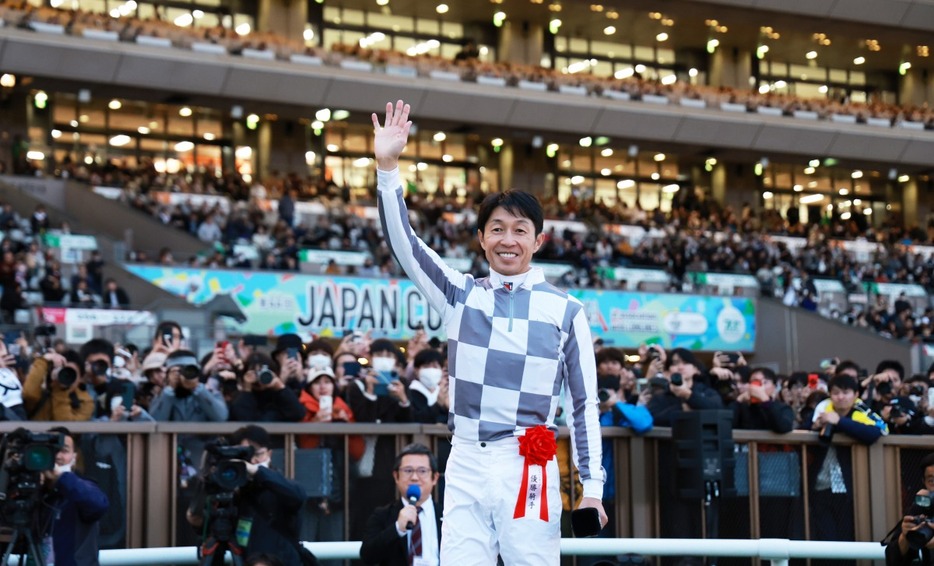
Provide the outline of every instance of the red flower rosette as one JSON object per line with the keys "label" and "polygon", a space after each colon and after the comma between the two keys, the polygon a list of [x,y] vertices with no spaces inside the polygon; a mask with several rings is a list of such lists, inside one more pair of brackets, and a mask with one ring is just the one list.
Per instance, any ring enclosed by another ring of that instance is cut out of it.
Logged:
{"label": "red flower rosette", "polygon": [[548,522],[547,485],[547,476],[546,469],[547,463],[555,457],[557,449],[556,439],[553,432],[543,425],[538,425],[526,430],[525,435],[519,437],[519,454],[524,457],[524,466],[522,482],[514,513],[514,520],[525,516],[526,505],[529,489],[529,466],[541,466],[542,481],[540,503],[540,519]]}

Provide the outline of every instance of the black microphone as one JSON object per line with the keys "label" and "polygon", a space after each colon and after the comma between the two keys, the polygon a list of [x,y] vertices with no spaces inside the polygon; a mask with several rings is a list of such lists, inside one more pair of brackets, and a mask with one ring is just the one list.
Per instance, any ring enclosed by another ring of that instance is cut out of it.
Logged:
{"label": "black microphone", "polygon": [[[411,505],[415,506],[420,498],[421,494],[420,486],[412,484],[408,487],[406,493],[406,497]],[[414,527],[414,522],[409,521],[406,526],[406,530],[412,530]]]}

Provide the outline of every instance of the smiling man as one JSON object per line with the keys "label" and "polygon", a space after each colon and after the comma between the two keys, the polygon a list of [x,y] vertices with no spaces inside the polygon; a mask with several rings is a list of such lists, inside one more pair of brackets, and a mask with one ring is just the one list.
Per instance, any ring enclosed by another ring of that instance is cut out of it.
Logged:
{"label": "smiling man", "polygon": [[398,165],[410,132],[409,106],[400,101],[387,104],[384,123],[373,114],[380,214],[384,235],[398,262],[445,322],[448,344],[450,412],[448,422],[453,434],[453,446],[445,472],[444,519],[441,540],[441,564],[495,563],[499,553],[507,565],[558,565],[560,556],[560,503],[558,465],[555,456],[555,417],[562,385],[573,407],[568,423],[584,494],[580,507],[596,509],[602,525],[607,522],[601,499],[606,474],[601,466],[601,447],[595,361],[589,324],[581,302],[546,282],[542,270],[531,266],[532,255],[543,245],[543,210],[532,194],[515,190],[489,194],[478,209],[478,239],[490,266],[490,276],[479,279],[452,269],[411,230]]}

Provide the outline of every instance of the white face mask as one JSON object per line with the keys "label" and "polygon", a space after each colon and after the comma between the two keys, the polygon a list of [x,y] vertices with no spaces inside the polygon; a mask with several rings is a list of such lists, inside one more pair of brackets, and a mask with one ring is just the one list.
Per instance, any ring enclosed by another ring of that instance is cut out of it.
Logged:
{"label": "white face mask", "polygon": [[256,465],[260,467],[269,468],[270,464],[270,459],[267,459],[267,460],[257,463]]}
{"label": "white face mask", "polygon": [[438,386],[442,377],[442,368],[421,368],[418,374],[419,380],[424,386],[431,390]]}
{"label": "white face mask", "polygon": [[56,474],[60,475],[66,472],[71,472],[74,464],[64,464],[62,465],[56,465],[54,469]]}
{"label": "white face mask", "polygon": [[374,357],[371,361],[372,366],[374,370],[386,372],[391,371],[395,368],[395,359],[390,357]]}
{"label": "white face mask", "polygon": [[317,369],[330,368],[332,367],[332,361],[331,357],[325,354],[314,354],[309,356],[307,361],[310,367],[317,368]]}

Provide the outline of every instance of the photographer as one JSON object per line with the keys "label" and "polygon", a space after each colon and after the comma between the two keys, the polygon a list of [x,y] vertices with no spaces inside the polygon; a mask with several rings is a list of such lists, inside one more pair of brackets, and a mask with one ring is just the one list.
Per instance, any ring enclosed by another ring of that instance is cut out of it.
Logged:
{"label": "photographer", "polygon": [[[653,346],[651,350],[658,353],[658,357],[653,358],[649,365],[649,385],[653,393],[647,405],[656,426],[671,426],[677,414],[684,411],[722,408],[722,401],[718,392],[708,386],[705,368],[690,351],[683,348],[677,348],[672,351],[670,361],[661,346]],[[661,370],[667,360],[667,373]]]}
{"label": "photographer", "polygon": [[268,422],[299,422],[305,417],[306,411],[295,391],[287,387],[279,374],[279,366],[272,358],[262,353],[253,353],[246,359],[241,392],[235,397],[230,406],[230,421]]}
{"label": "photographer", "polygon": [[306,499],[305,491],[299,484],[286,478],[279,472],[270,468],[272,453],[272,441],[266,430],[256,425],[248,425],[235,431],[230,440],[230,446],[248,447],[252,454],[248,461],[244,461],[246,479],[231,491],[227,485],[217,485],[211,469],[202,470],[200,478],[202,484],[187,513],[188,522],[199,531],[212,537],[219,525],[211,523],[212,518],[208,504],[212,495],[232,492],[234,508],[238,515],[232,519],[237,532],[237,544],[244,548],[247,556],[258,553],[267,553],[280,559],[285,566],[299,566],[316,563],[312,554],[300,548],[299,535],[301,528],[301,511]]}
{"label": "photographer", "polygon": [[89,421],[94,413],[94,402],[85,384],[77,378],[81,375],[79,354],[69,349],[63,356],[49,351],[34,359],[23,386],[23,401],[30,420],[39,421]]}
{"label": "photographer", "polygon": [[220,395],[207,389],[200,381],[201,376],[200,367],[194,353],[186,350],[174,350],[165,359],[166,377],[166,386],[151,402],[150,414],[158,421],[209,422],[222,422],[227,420],[229,410]]}
{"label": "photographer", "polygon": [[[109,508],[108,498],[95,483],[81,477],[73,471],[77,456],[74,439],[68,428],[56,427],[49,432],[62,434],[63,445],[55,457],[54,469],[42,472],[43,492],[43,525],[50,525],[47,534],[51,536],[55,566],[69,566],[98,565],[98,560],[100,520]],[[45,560],[51,563],[50,557],[46,556]]]}
{"label": "photographer", "polygon": [[931,495],[934,491],[934,454],[930,454],[921,460],[924,487],[916,492],[915,499],[907,515],[902,518],[901,522],[892,529],[882,542],[885,547],[885,566],[908,566],[917,560],[924,565],[931,565],[934,561],[934,524],[930,521],[934,520],[934,509],[932,509]]}
{"label": "photographer", "polygon": [[795,425],[795,416],[791,407],[775,397],[776,389],[776,376],[772,369],[761,367],[752,370],[746,383],[741,384],[739,395],[730,407],[734,412],[733,428],[747,430],[768,430],[780,434],[791,432]]}

